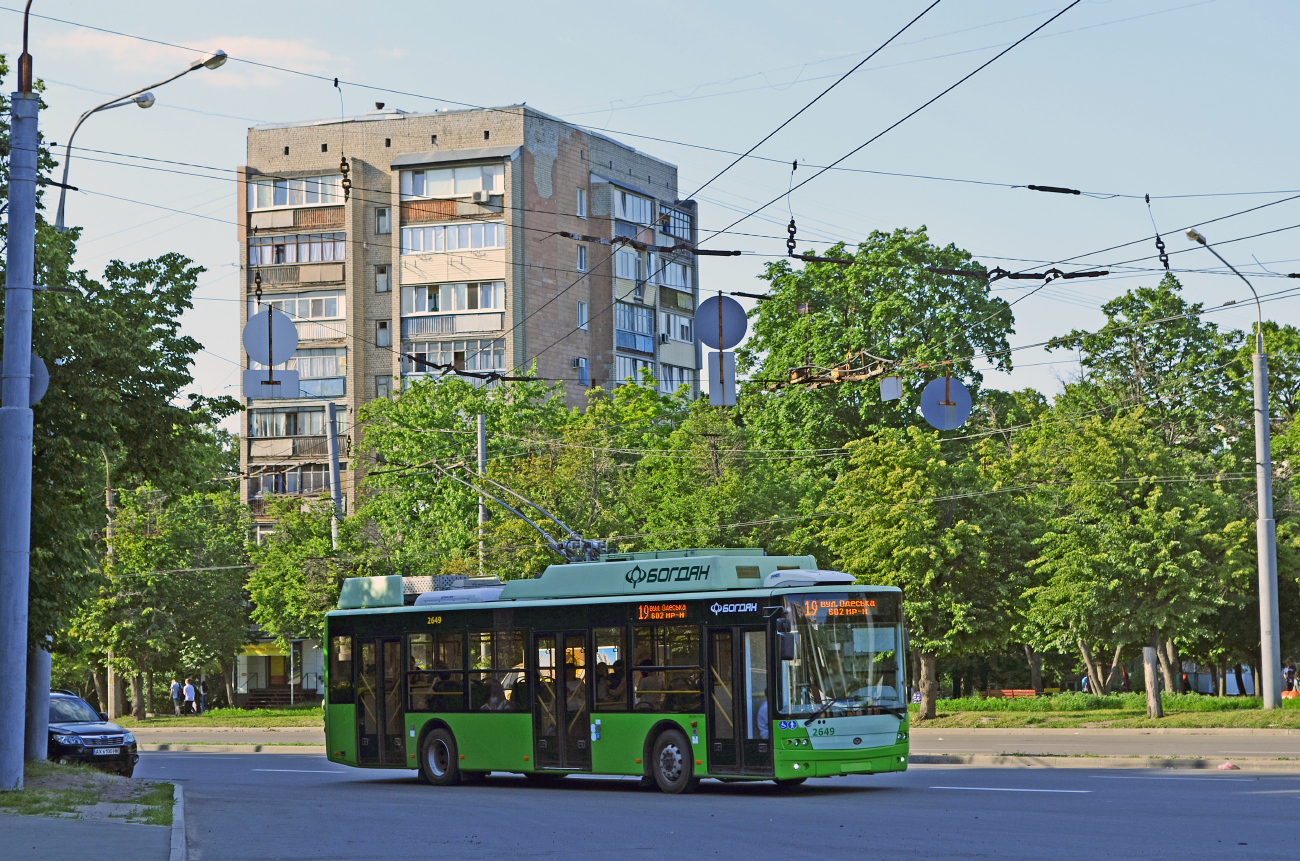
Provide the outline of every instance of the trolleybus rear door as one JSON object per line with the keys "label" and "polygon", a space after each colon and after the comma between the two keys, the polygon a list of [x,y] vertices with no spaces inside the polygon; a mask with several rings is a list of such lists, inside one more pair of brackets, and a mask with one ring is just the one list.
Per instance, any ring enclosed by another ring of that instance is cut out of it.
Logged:
{"label": "trolleybus rear door", "polygon": [[723,773],[769,775],[773,773],[773,759],[770,732],[771,721],[768,701],[767,632],[765,628],[708,628],[708,717],[709,771],[715,773]]}
{"label": "trolleybus rear door", "polygon": [[404,711],[403,706],[401,644],[399,639],[361,641],[357,680],[358,764],[403,766],[405,747],[403,736]]}
{"label": "trolleybus rear door", "polygon": [[589,651],[586,632],[537,633],[534,637],[535,670],[537,679],[534,713],[535,761],[538,768],[591,770],[590,721],[587,690]]}

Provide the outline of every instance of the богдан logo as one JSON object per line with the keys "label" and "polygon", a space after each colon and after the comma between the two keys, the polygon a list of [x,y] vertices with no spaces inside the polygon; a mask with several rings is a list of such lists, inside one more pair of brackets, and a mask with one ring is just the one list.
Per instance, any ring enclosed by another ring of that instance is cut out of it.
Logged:
{"label": "\u0431\u043e\u0433\u0434\u0430\u043d logo", "polygon": [[645,571],[640,566],[636,566],[625,574],[625,580],[634,588],[639,584],[645,581],[647,576]]}
{"label": "\u0431\u043e\u0433\u0434\u0430\u043d logo", "polygon": [[661,583],[707,581],[710,573],[710,565],[691,565],[689,566],[665,566],[643,570],[640,566],[636,566],[625,574],[624,579],[635,589],[640,583]]}
{"label": "\u0431\u043e\u0433\u0434\u0430\u043d logo", "polygon": [[757,602],[737,603],[732,603],[724,604],[716,602],[709,607],[711,611],[715,616],[723,613],[751,612],[757,611],[758,607]]}

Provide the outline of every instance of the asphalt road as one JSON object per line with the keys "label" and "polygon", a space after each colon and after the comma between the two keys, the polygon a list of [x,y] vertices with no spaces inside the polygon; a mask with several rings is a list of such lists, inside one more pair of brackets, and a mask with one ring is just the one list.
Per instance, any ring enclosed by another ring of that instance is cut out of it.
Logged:
{"label": "asphalt road", "polygon": [[694,796],[668,796],[639,789],[633,779],[571,778],[546,787],[501,775],[483,785],[436,789],[419,783],[412,772],[348,769],[314,755],[143,753],[136,775],[181,782],[185,787],[190,858],[205,861],[232,859],[357,859],[551,857],[574,858],[832,858],[1219,859],[1296,858],[1300,775],[1186,774],[1165,771],[1041,770],[916,767],[903,774],[815,780],[796,790],[779,790],[770,783],[743,785],[705,781]]}

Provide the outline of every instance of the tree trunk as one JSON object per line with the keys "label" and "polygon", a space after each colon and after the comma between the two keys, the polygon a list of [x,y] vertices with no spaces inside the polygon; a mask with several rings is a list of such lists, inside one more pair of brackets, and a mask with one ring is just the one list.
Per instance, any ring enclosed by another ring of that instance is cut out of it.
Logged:
{"label": "tree trunk", "polygon": [[937,656],[933,653],[922,651],[920,657],[921,670],[919,686],[922,696],[918,717],[919,721],[933,719],[938,716],[936,703],[938,690],[937,672]]}
{"label": "tree trunk", "polygon": [[1080,638],[1078,644],[1084,661],[1088,682],[1089,692],[1095,694],[1100,694],[1102,687],[1102,681],[1088,645],[1084,639]]}
{"label": "tree trunk", "polygon": [[1025,644],[1024,648],[1027,660],[1029,665],[1031,678],[1031,686],[1035,690],[1036,694],[1041,695],[1043,691],[1042,673],[1041,672],[1042,666],[1041,653],[1036,652],[1030,645]]}
{"label": "tree trunk", "polygon": [[1111,667],[1105,682],[1104,686],[1101,690],[1101,695],[1108,695],[1114,687],[1117,681],[1121,676],[1121,661],[1122,645],[1116,647]]}
{"label": "tree trunk", "polygon": [[142,673],[136,672],[131,674],[130,680],[131,692],[132,715],[137,720],[143,720],[145,715]]}
{"label": "tree trunk", "polygon": [[1216,666],[1212,663],[1208,664],[1211,677],[1211,683],[1212,691],[1218,692],[1220,689],[1219,679],[1221,678]]}
{"label": "tree trunk", "polygon": [[1222,697],[1226,696],[1227,665],[1225,660],[1220,660],[1218,664],[1217,681],[1217,688],[1218,696]]}
{"label": "tree trunk", "polygon": [[96,707],[98,711],[107,711],[107,692],[106,673],[101,669],[97,669],[93,671],[93,681],[95,689],[97,701]]}
{"label": "tree trunk", "polygon": [[145,710],[146,716],[155,714],[153,701],[154,687],[154,681],[152,669],[145,673]]}
{"label": "tree trunk", "polygon": [[1235,680],[1238,692],[1238,696],[1246,696],[1246,689],[1240,663],[1236,663],[1233,668],[1235,676]]}
{"label": "tree trunk", "polygon": [[227,703],[227,707],[232,709],[236,707],[236,699],[233,680],[235,668],[235,664],[231,663],[223,666],[223,674],[225,685]]}
{"label": "tree trunk", "polygon": [[962,679],[960,671],[955,669],[952,673],[952,683],[951,688],[952,694],[952,698],[956,699],[960,697],[962,692],[961,689]]}
{"label": "tree trunk", "polygon": [[1260,682],[1260,673],[1258,665],[1250,664],[1252,696],[1260,696],[1261,687]]}
{"label": "tree trunk", "polygon": [[1176,646],[1171,638],[1164,641],[1167,659],[1172,675],[1174,684],[1171,690],[1178,693],[1183,693],[1182,676],[1183,674],[1181,657]]}
{"label": "tree trunk", "polygon": [[1151,636],[1151,645],[1143,648],[1145,686],[1147,698],[1147,717],[1154,719],[1163,717],[1163,709],[1157,679],[1157,657],[1159,641],[1158,633],[1153,629]]}

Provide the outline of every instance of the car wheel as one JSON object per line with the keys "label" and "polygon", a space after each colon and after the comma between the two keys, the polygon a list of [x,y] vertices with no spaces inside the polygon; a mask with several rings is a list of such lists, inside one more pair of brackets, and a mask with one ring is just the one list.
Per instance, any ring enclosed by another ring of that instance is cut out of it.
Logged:
{"label": "car wheel", "polygon": [[453,734],[445,728],[438,728],[426,735],[421,745],[419,764],[419,771],[422,778],[428,783],[435,786],[451,786],[460,782],[461,777],[457,747]]}
{"label": "car wheel", "polygon": [[651,761],[651,773],[659,789],[663,792],[671,794],[681,794],[695,791],[699,783],[693,772],[693,751],[686,738],[679,730],[670,729],[664,731],[657,737],[653,746]]}
{"label": "car wheel", "polygon": [[125,766],[119,770],[119,774],[124,777],[129,778],[133,777],[134,768],[134,764],[130,764]]}

